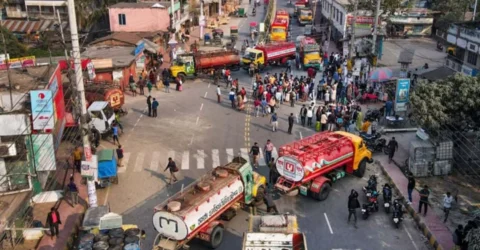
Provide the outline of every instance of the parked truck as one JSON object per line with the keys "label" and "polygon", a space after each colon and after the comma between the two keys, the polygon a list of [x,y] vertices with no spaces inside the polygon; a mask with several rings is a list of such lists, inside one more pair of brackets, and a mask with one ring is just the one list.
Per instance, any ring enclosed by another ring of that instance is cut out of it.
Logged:
{"label": "parked truck", "polygon": [[301,7],[297,8],[297,15],[299,24],[302,26],[306,25],[314,23],[313,22],[313,16],[312,11],[310,8],[306,7]]}
{"label": "parked truck", "polygon": [[271,65],[282,65],[286,64],[287,60],[295,59],[296,51],[295,43],[291,42],[282,42],[278,43],[272,43],[264,45],[258,45],[253,48],[248,48],[245,54],[242,59],[243,67],[244,69],[248,70],[251,62],[257,65],[259,70],[263,70],[266,66]]}
{"label": "parked truck", "polygon": [[244,234],[243,243],[243,250],[271,249],[294,250],[307,250],[306,238],[304,234],[299,232],[296,215],[286,215],[275,215],[257,216],[259,215],[250,216],[249,223],[249,228],[248,232]]}
{"label": "parked truck", "polygon": [[239,70],[241,61],[238,50],[230,49],[229,50],[203,51],[199,51],[196,53],[191,53],[179,54],[173,64],[170,68],[170,73],[173,78],[180,77],[184,81],[188,77],[196,77],[200,73],[208,74],[212,69],[220,69],[225,67],[229,68],[233,70]]}
{"label": "parked truck", "polygon": [[279,150],[279,157],[276,162],[276,167],[280,176],[274,187],[284,193],[289,193],[293,195],[297,193],[308,196],[320,201],[325,200],[328,196],[332,185],[348,173],[362,178],[366,169],[366,163],[373,163],[372,154],[367,148],[361,137],[347,132],[338,131],[336,132],[321,132],[294,142],[284,145]]}
{"label": "parked truck", "polygon": [[276,18],[273,22],[271,26],[270,33],[270,40],[276,42],[282,42],[287,41],[288,33],[288,20],[279,18]]}
{"label": "parked truck", "polygon": [[154,243],[154,249],[159,250],[175,250],[183,248],[188,248],[188,243],[195,238],[205,241],[211,248],[215,248],[219,246],[223,239],[225,225],[219,220],[221,216],[231,217],[235,212],[240,204],[253,205],[259,204],[263,201],[266,179],[262,176],[253,171],[251,164],[241,157],[236,157],[231,162],[224,166],[220,166],[212,170],[192,184],[172,196],[163,203],[154,208],[153,224],[158,233]]}
{"label": "parked truck", "polygon": [[321,58],[320,53],[320,47],[314,39],[309,37],[305,37],[300,41],[299,52],[300,58],[302,65],[303,69],[305,70],[309,68],[314,68],[318,70],[320,69]]}

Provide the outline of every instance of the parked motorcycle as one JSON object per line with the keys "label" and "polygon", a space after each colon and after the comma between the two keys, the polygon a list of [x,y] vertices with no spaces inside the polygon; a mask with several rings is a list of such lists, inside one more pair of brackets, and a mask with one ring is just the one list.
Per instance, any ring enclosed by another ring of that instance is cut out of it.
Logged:
{"label": "parked motorcycle", "polygon": [[383,187],[383,194],[384,208],[386,213],[388,214],[390,213],[391,203],[392,195],[392,191],[391,187],[387,184],[386,183]]}
{"label": "parked motorcycle", "polygon": [[378,193],[377,191],[373,191],[368,199],[368,203],[364,204],[362,204],[362,217],[365,221],[369,217],[371,213],[376,212],[379,210],[378,205]]}
{"label": "parked motorcycle", "polygon": [[443,46],[440,42],[438,42],[436,48],[437,46],[437,50],[439,51],[443,51],[444,47]]}
{"label": "parked motorcycle", "polygon": [[388,148],[386,139],[382,138],[380,138],[371,143],[370,141],[366,142],[366,145],[369,150],[373,152],[383,152],[388,155],[389,151],[389,148]]}
{"label": "parked motorcycle", "polygon": [[368,146],[368,144],[372,145],[374,144],[376,140],[381,138],[381,134],[379,133],[378,132],[372,135],[373,134],[368,134],[364,132],[361,132],[359,135]]}
{"label": "parked motorcycle", "polygon": [[376,193],[377,189],[377,180],[375,175],[371,175],[368,181],[367,186],[363,187],[363,190],[368,200],[372,197],[374,192]]}
{"label": "parked motorcycle", "polygon": [[375,120],[379,121],[379,120],[382,116],[382,112],[379,111],[381,110],[374,109],[371,109],[367,110],[367,111],[365,115],[365,119],[368,120]]}
{"label": "parked motorcycle", "polygon": [[399,202],[398,199],[395,199],[393,203],[393,209],[392,220],[396,228],[398,229],[400,225],[400,223],[403,219],[403,210],[402,206]]}

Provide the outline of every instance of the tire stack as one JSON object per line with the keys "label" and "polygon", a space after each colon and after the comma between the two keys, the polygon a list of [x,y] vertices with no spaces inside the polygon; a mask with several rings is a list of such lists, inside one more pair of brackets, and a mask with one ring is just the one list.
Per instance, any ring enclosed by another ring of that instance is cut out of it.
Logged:
{"label": "tire stack", "polygon": [[108,234],[101,233],[97,235],[90,234],[86,234],[81,237],[78,246],[78,250],[140,250],[140,229],[136,228],[132,228],[125,231],[120,228],[116,229],[108,230]]}
{"label": "tire stack", "polygon": [[94,240],[95,236],[92,234],[84,234],[80,239],[78,247],[79,250],[92,250],[93,248]]}

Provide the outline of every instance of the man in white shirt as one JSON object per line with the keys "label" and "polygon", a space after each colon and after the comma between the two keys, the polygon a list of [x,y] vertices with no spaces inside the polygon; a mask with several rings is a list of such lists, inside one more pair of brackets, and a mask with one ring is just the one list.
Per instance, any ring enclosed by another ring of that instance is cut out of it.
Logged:
{"label": "man in white shirt", "polygon": [[452,198],[450,191],[449,193],[448,191],[444,197],[443,202],[445,218],[444,219],[444,223],[446,222],[449,214],[450,209],[454,199],[453,200],[453,196]]}
{"label": "man in white shirt", "polygon": [[221,93],[220,86],[217,85],[217,91],[216,89],[217,95],[217,102],[220,103],[221,103]]}
{"label": "man in white shirt", "polygon": [[310,106],[307,111],[307,126],[310,127],[312,126],[313,110],[312,106],[311,108]]}

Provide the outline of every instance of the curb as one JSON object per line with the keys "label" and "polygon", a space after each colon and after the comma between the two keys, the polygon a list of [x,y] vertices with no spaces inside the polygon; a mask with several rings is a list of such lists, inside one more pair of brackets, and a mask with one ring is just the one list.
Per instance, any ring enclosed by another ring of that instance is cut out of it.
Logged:
{"label": "curb", "polygon": [[[426,224],[421,221],[420,217],[416,211],[411,205],[412,204],[405,203],[405,208],[406,206],[407,210],[412,217],[423,234],[428,240],[429,244],[436,250],[443,250],[443,248],[437,241],[435,237],[430,230]],[[387,179],[394,189],[399,195],[403,201],[407,200],[405,198],[399,190],[388,173],[384,168],[382,164],[377,160],[374,162],[379,165],[381,168],[382,173],[387,177]],[[398,164],[394,161],[395,165],[397,165]]]}

